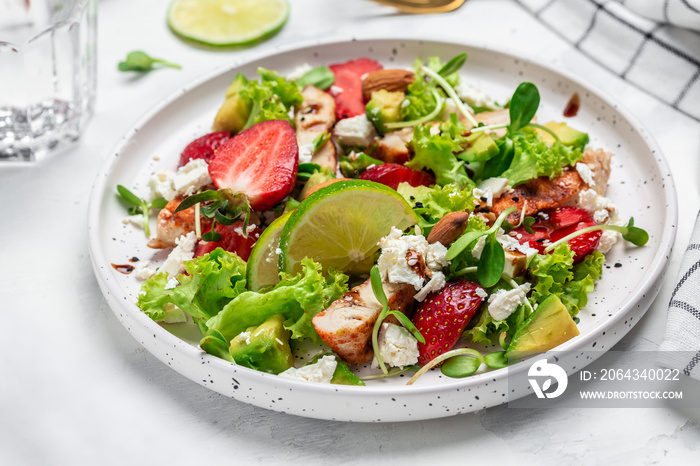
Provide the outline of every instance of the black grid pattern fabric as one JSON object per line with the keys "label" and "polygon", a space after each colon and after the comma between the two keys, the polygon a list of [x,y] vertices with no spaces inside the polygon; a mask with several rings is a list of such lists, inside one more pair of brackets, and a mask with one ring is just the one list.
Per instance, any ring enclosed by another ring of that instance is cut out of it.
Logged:
{"label": "black grid pattern fabric", "polygon": [[[695,30],[677,27],[673,23],[700,29],[700,6],[698,0],[587,0],[518,0],[538,18],[582,51],[624,79],[653,95],[680,111],[700,121],[700,34]],[[643,16],[631,10],[637,3],[646,9]]]}
{"label": "black grid pattern fabric", "polygon": [[672,294],[669,305],[667,328],[663,343],[658,350],[662,351],[659,361],[662,365],[680,370],[685,374],[700,380],[700,216],[699,214],[689,245],[684,254],[676,286]]}

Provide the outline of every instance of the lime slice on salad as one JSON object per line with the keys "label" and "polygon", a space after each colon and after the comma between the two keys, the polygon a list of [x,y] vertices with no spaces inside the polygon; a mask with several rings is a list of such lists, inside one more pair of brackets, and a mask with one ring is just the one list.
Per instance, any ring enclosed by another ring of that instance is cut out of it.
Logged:
{"label": "lime slice on salad", "polygon": [[374,264],[379,240],[391,232],[391,226],[403,230],[417,223],[418,218],[404,198],[394,190],[384,185],[368,181],[351,180],[336,182],[309,195],[291,215],[283,229],[280,241],[280,269],[290,273],[300,272],[302,258],[308,257],[322,264],[324,268],[332,267],[350,274],[367,274]]}
{"label": "lime slice on salad", "polygon": [[167,13],[167,21],[170,28],[177,34],[186,39],[212,46],[237,46],[250,44],[273,35],[281,29],[288,19],[290,8],[287,0],[174,0],[171,4]]}
{"label": "lime slice on salad", "polygon": [[293,212],[289,212],[279,217],[270,224],[260,236],[252,250],[247,263],[246,278],[249,290],[253,291],[257,291],[263,287],[277,284],[279,281],[279,266],[278,268],[279,256],[277,252],[283,228],[292,213]]}

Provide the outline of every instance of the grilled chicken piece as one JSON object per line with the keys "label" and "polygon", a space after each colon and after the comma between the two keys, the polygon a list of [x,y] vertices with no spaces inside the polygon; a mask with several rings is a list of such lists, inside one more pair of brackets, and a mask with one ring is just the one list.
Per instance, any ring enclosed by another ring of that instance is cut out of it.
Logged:
{"label": "grilled chicken piece", "polygon": [[574,169],[565,170],[559,177],[550,180],[547,176],[536,178],[517,186],[512,190],[493,200],[493,204],[490,210],[497,215],[513,205],[518,209],[507,217],[507,221],[514,224],[519,222],[524,203],[527,201],[525,215],[530,216],[542,210],[559,207],[568,203],[576,202],[579,192],[588,188],[587,184],[582,180],[578,172]]}
{"label": "grilled chicken piece", "polygon": [[[319,135],[326,131],[330,131],[336,120],[336,106],[335,101],[331,95],[311,85],[307,85],[302,92],[303,102],[297,110],[295,116],[295,123],[299,147],[312,143]],[[335,148],[330,140],[312,156],[311,162],[335,171],[337,162]]]}
{"label": "grilled chicken piece", "polygon": [[[169,248],[177,246],[175,240],[179,237],[195,230],[195,225],[194,206],[177,213],[174,212],[182,201],[184,197],[178,196],[169,202],[158,214],[156,228],[156,236],[149,241],[148,247],[157,249]],[[203,230],[212,222],[204,216],[201,220]]]}
{"label": "grilled chicken piece", "polygon": [[408,127],[397,131],[388,132],[373,145],[369,155],[373,157],[381,160],[387,163],[393,163],[402,164],[408,161],[409,157],[409,149],[408,144],[412,140],[413,134],[413,128]]}
{"label": "grilled chicken piece", "polygon": [[[371,336],[374,325],[382,307],[375,297],[369,279],[363,283],[353,288],[331,304],[328,308],[315,316],[312,321],[317,332],[323,341],[328,344],[339,357],[348,363],[355,364],[362,364],[370,360],[373,355]],[[384,283],[383,287],[387,297],[390,309],[399,311],[410,316],[414,299],[415,289],[413,285],[403,284],[396,285]]]}
{"label": "grilled chicken piece", "polygon": [[589,167],[593,172],[593,178],[595,182],[595,186],[591,187],[601,196],[604,196],[606,191],[611,169],[610,164],[612,155],[602,149],[587,149],[583,154],[583,158],[582,162],[589,166]]}

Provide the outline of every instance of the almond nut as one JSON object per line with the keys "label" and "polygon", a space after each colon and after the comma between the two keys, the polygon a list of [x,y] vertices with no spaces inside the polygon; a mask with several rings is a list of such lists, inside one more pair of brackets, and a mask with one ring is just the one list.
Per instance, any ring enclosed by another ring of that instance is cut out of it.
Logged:
{"label": "almond nut", "polygon": [[362,91],[365,101],[370,101],[372,92],[380,90],[384,90],[392,92],[398,91],[405,92],[409,84],[413,82],[415,74],[411,71],[399,69],[381,69],[373,72],[367,75],[362,82]]}
{"label": "almond nut", "polygon": [[469,216],[469,212],[460,211],[449,213],[442,218],[437,223],[432,229],[427,238],[427,241],[432,244],[438,242],[446,246],[447,246],[460,237],[467,227]]}

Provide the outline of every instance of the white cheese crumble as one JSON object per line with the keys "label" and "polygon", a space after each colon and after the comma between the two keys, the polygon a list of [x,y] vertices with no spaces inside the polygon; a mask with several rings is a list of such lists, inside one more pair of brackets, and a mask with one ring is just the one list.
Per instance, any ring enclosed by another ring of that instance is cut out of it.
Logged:
{"label": "white cheese crumble", "polygon": [[473,188],[473,196],[476,197],[479,204],[487,206],[492,206],[493,200],[494,195],[492,190],[489,186],[484,189],[477,188]]}
{"label": "white cheese crumble", "polygon": [[439,125],[435,124],[434,124],[430,127],[429,131],[431,136],[435,136],[440,134],[441,132]]}
{"label": "white cheese crumble", "polygon": [[[407,330],[403,327],[398,325],[387,323],[382,323],[378,339],[379,351],[384,362],[388,365],[399,368],[416,364],[419,356],[418,343],[415,337]],[[371,366],[377,369],[378,363],[375,356]]]}
{"label": "white cheese crumble", "polygon": [[135,277],[139,280],[144,281],[152,277],[156,272],[156,270],[150,267],[150,262],[146,260],[147,261],[141,261],[136,264],[134,268],[134,273]]}
{"label": "white cheese crumble", "polygon": [[314,148],[313,144],[307,144],[299,146],[299,163],[310,163],[314,152]]}
{"label": "white cheese crumble", "polygon": [[[530,261],[538,252],[536,249],[530,247],[528,243],[522,244],[514,237],[504,234],[504,229],[499,229],[497,236],[497,240],[506,251],[516,251],[525,255],[527,259],[528,265]],[[478,239],[472,251],[472,255],[477,259],[480,259],[487,235],[485,235]]]}
{"label": "white cheese crumble", "polygon": [[143,229],[144,227],[144,217],[141,215],[131,215],[123,218],[122,221],[123,224],[130,224],[139,228]]}
{"label": "white cheese crumble", "polygon": [[337,122],[333,130],[334,135],[339,142],[345,146],[359,146],[364,147],[368,146],[377,135],[376,131],[372,123],[367,119],[366,115],[363,114],[355,117],[343,119]]}
{"label": "white cheese crumble", "polygon": [[313,364],[304,366],[299,369],[292,367],[280,373],[279,376],[285,378],[303,380],[321,383],[330,383],[335,370],[337,366],[337,362],[334,356],[323,356],[319,361]]}
{"label": "white cheese crumble", "polygon": [[486,107],[490,109],[495,109],[494,100],[480,89],[462,80],[459,83],[455,88],[456,93],[461,100],[473,107]]}
{"label": "white cheese crumble", "polygon": [[488,301],[489,305],[487,310],[494,320],[501,321],[507,318],[516,310],[518,306],[524,303],[526,299],[526,295],[530,290],[530,283],[527,282],[517,287],[509,290],[501,289],[489,297]]}
{"label": "white cheese crumble", "polygon": [[337,86],[332,85],[329,90],[331,94],[331,95],[336,96],[342,93],[343,91],[343,89]]}
{"label": "white cheese crumble", "polygon": [[[400,283],[411,284],[418,291],[424,287],[426,277],[418,274],[408,262],[407,256],[421,256],[431,273],[430,288],[433,289],[442,281],[440,288],[444,285],[444,275],[440,278],[442,268],[449,264],[445,257],[448,249],[440,243],[429,244],[423,235],[403,235],[401,230],[393,227],[390,234],[380,240],[379,245],[382,251],[377,263],[383,281],[396,284]],[[416,295],[416,299],[420,298],[424,299],[424,293]]]}
{"label": "white cheese crumble", "polygon": [[176,277],[183,269],[183,263],[188,260],[191,260],[194,256],[194,251],[197,241],[196,233],[190,232],[181,236],[175,240],[177,245],[168,256],[163,264],[159,269],[159,272],[166,272],[169,277]]}
{"label": "white cheese crumble", "polygon": [[287,76],[287,80],[298,80],[302,77],[309,71],[314,68],[310,64],[306,63],[303,63],[292,70]]}
{"label": "white cheese crumble", "polygon": [[483,288],[479,287],[478,287],[475,292],[476,295],[483,299],[487,299],[488,295],[488,294]]}
{"label": "white cheese crumble", "polygon": [[179,282],[175,276],[170,276],[164,288],[166,290],[173,289],[177,287],[180,283]]}
{"label": "white cheese crumble", "polygon": [[484,190],[491,189],[494,199],[499,197],[509,190],[507,178],[501,178],[495,177],[483,180],[478,184],[478,188]]}
{"label": "white cheese crumble", "polygon": [[578,206],[589,213],[597,223],[606,223],[615,215],[616,209],[614,205],[609,199],[599,195],[595,190],[591,189],[580,191],[578,199]]}
{"label": "white cheese crumble", "polygon": [[575,167],[582,179],[589,187],[595,186],[595,182],[593,170],[586,164],[581,162],[578,162]]}
{"label": "white cheese crumble", "polygon": [[162,197],[169,201],[179,195],[192,195],[200,189],[205,186],[212,183],[208,170],[208,165],[206,161],[202,159],[193,159],[185,165],[179,168],[177,172],[168,171],[166,170],[155,173],[148,182],[153,198]]}
{"label": "white cheese crumble", "polygon": [[239,334],[239,338],[245,341],[246,345],[250,345],[251,341],[251,335],[249,331],[244,331]]}

